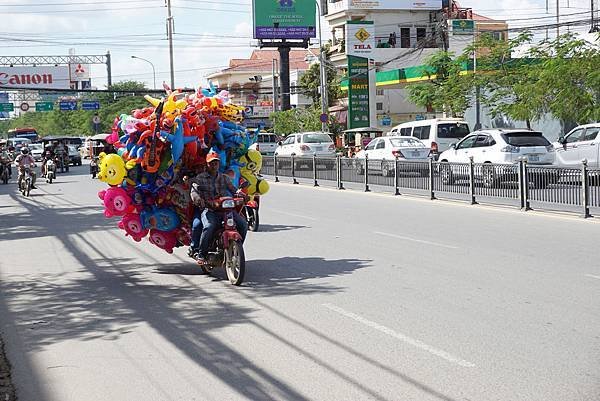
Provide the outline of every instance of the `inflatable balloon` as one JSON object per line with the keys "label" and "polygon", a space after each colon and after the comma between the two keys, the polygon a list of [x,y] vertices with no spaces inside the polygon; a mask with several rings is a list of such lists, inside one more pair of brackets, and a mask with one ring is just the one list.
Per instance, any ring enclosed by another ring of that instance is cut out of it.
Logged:
{"label": "inflatable balloon", "polygon": [[125,214],[119,223],[118,227],[126,231],[126,235],[131,236],[134,241],[139,242],[148,234],[149,230],[144,228],[140,219],[140,215],[133,213]]}
{"label": "inflatable balloon", "polygon": [[134,209],[131,198],[127,192],[123,188],[117,187],[112,187],[106,190],[103,190],[98,193],[99,198],[103,200],[105,207],[105,211],[104,213],[106,217],[121,216],[133,211]]}

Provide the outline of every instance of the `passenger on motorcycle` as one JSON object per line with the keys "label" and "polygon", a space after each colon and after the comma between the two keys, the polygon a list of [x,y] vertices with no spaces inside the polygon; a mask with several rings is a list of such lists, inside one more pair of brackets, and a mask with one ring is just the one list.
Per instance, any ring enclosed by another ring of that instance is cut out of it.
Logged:
{"label": "passenger on motorcycle", "polygon": [[53,159],[56,157],[54,150],[52,147],[46,147],[43,156],[41,169],[42,173],[42,176],[45,177],[47,172],[46,171],[46,164],[48,160]]}
{"label": "passenger on motorcycle", "polygon": [[35,165],[35,161],[33,157],[29,152],[28,148],[24,146],[21,149],[21,153],[15,159],[15,164],[17,167],[19,172],[18,181],[18,186],[20,187],[21,182],[23,175],[25,166],[29,164],[31,168],[32,182],[31,189],[37,189],[35,185],[36,179],[36,174],[33,168]]}
{"label": "passenger on motorcycle", "polygon": [[[212,152],[206,156],[207,167],[207,171],[201,173],[190,180],[191,184],[191,191],[190,193],[192,201],[198,209],[195,215],[192,232],[192,239],[189,252],[190,256],[194,256],[199,264],[205,264],[211,242],[215,233],[222,223],[220,215],[212,210],[212,202],[221,197],[229,196],[234,193],[240,196],[246,197],[246,195],[236,190],[228,176],[219,172],[220,161],[219,157],[216,153]],[[234,211],[234,219],[239,233],[244,241],[248,230],[248,225],[244,218]]]}

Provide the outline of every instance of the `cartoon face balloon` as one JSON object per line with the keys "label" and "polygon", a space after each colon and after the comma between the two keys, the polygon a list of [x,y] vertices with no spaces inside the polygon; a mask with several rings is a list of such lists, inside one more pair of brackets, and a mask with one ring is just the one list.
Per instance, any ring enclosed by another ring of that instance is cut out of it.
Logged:
{"label": "cartoon face balloon", "polygon": [[98,179],[107,183],[110,185],[120,185],[127,174],[124,160],[118,154],[111,154],[107,155],[104,153],[99,154],[99,164],[100,170],[98,174]]}

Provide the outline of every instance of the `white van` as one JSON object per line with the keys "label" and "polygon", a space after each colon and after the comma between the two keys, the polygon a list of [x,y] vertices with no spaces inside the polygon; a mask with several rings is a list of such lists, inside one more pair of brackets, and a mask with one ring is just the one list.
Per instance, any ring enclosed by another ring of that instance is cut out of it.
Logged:
{"label": "white van", "polygon": [[249,148],[257,150],[263,155],[270,156],[274,155],[274,153],[278,146],[279,139],[276,134],[262,132],[258,133],[257,142]]}
{"label": "white van", "polygon": [[450,148],[450,145],[459,141],[470,133],[468,123],[461,119],[451,118],[439,118],[426,120],[406,122],[393,127],[391,131],[386,135],[391,136],[411,136],[419,139],[431,148],[432,154],[436,160],[440,153]]}
{"label": "white van", "polygon": [[32,142],[30,139],[26,138],[9,138],[7,141],[7,146],[10,147],[14,147],[16,151],[19,151],[22,146],[28,147]]}

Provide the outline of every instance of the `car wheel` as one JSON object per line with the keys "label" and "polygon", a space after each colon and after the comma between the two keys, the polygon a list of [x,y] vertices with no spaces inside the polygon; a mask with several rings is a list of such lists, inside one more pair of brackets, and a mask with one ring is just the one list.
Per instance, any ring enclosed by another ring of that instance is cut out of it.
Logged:
{"label": "car wheel", "polygon": [[451,167],[447,161],[443,161],[440,166],[440,174],[441,182],[446,185],[450,185],[454,184],[455,180],[454,181],[453,173]]}
{"label": "car wheel", "polygon": [[498,180],[496,172],[493,166],[488,163],[489,164],[484,164],[482,168],[482,172],[483,186],[486,188],[492,188],[497,186],[498,182]]}

